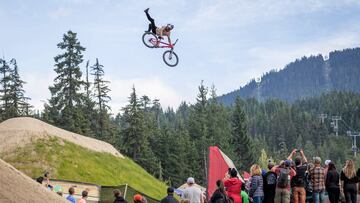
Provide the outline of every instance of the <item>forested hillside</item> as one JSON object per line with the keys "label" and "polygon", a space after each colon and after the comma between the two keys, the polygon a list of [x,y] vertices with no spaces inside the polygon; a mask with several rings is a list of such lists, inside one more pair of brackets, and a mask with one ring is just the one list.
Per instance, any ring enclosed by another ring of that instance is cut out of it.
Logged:
{"label": "forested hillside", "polygon": [[260,101],[264,101],[269,98],[276,98],[292,102],[298,99],[320,95],[322,93],[335,90],[338,91],[342,90],[354,92],[360,92],[360,86],[358,85],[360,81],[360,48],[355,48],[353,49],[346,49],[342,51],[334,51],[329,54],[329,58],[325,60],[322,55],[306,57],[301,58],[289,64],[283,69],[279,71],[273,70],[263,75],[260,81],[256,83],[255,79],[251,80],[248,84],[239,89],[219,97],[219,101],[226,105],[232,104],[237,96],[244,98],[256,98]]}

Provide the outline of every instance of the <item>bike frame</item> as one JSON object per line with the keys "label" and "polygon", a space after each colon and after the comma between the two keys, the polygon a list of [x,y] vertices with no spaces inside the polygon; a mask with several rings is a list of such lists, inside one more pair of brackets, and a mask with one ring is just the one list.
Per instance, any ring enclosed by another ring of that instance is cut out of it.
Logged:
{"label": "bike frame", "polygon": [[167,42],[162,42],[161,39],[155,39],[153,38],[149,41],[153,44],[156,45],[156,48],[167,48],[174,49],[175,44],[177,43],[178,39],[172,44],[166,43]]}

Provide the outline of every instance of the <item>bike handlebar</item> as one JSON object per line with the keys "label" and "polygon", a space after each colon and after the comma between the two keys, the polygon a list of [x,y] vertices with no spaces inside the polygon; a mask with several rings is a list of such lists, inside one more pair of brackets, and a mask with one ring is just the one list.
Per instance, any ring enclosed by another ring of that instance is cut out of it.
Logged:
{"label": "bike handlebar", "polygon": [[178,41],[178,39],[176,39],[176,40],[173,44],[174,47],[175,45]]}

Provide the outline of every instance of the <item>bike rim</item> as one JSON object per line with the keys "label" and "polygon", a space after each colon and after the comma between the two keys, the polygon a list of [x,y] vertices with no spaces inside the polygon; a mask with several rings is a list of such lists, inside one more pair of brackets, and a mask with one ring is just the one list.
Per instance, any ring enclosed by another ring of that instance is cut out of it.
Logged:
{"label": "bike rim", "polygon": [[166,52],[164,55],[164,59],[166,64],[170,66],[174,66],[177,65],[178,61],[177,57],[176,56],[176,55],[171,52]]}
{"label": "bike rim", "polygon": [[144,41],[148,46],[156,46],[157,42],[157,38],[156,40],[153,35],[149,34],[148,34],[143,37],[145,38]]}

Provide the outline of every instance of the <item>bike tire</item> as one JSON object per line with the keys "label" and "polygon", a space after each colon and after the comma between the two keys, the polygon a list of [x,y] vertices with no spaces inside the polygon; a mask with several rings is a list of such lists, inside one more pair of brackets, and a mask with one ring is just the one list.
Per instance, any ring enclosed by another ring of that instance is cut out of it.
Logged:
{"label": "bike tire", "polygon": [[[168,50],[164,52],[163,55],[163,60],[165,63],[167,65],[171,67],[173,67],[177,66],[177,65],[179,61],[179,59],[177,55],[174,51]],[[170,60],[170,54],[172,54],[172,58]],[[170,62],[173,61],[173,63]]]}
{"label": "bike tire", "polygon": [[[142,36],[142,40],[144,45],[149,48],[155,48],[157,43],[158,39],[155,34],[154,34],[151,32],[145,32]],[[153,42],[149,41],[151,40],[155,40]]]}

